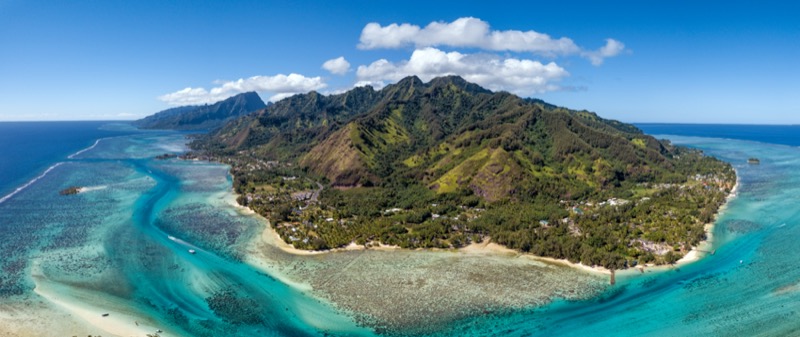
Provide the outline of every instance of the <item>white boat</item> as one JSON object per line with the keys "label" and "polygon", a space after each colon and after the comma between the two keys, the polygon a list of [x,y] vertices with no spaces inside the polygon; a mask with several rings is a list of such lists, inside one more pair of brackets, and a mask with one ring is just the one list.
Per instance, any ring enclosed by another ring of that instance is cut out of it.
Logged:
{"label": "white boat", "polygon": [[194,254],[197,252],[193,249],[189,249],[188,251],[190,254]]}

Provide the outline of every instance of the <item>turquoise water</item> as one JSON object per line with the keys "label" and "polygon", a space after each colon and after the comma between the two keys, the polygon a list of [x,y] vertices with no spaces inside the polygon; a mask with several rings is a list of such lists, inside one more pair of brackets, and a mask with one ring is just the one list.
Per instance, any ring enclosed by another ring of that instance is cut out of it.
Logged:
{"label": "turquoise water", "polygon": [[[329,305],[279,281],[267,274],[240,262],[237,258],[237,246],[264,225],[254,218],[230,213],[231,206],[214,199],[221,191],[230,191],[230,183],[225,166],[189,161],[151,159],[158,154],[185,151],[183,134],[143,134],[108,139],[78,154],[51,170],[35,183],[0,204],[0,253],[4,257],[0,262],[0,299],[5,303],[19,303],[37,300],[32,290],[40,283],[66,293],[89,288],[96,294],[99,302],[125,302],[137,316],[150,318],[170,335],[197,336],[237,335],[248,336],[313,336],[327,334],[370,335],[369,330],[357,327],[350,318],[337,312]],[[69,186],[89,187],[86,191],[73,196],[62,196],[57,192]],[[43,276],[32,279],[32,264]]]}
{"label": "turquoise water", "polygon": [[[282,282],[280,275],[241,263],[249,239],[263,230],[263,221],[238,213],[226,200],[231,182],[225,166],[193,161],[152,159],[160,153],[185,151],[185,138],[182,134],[149,132],[109,138],[73,156],[0,205],[0,305],[41,301],[33,289],[44,285],[63,293],[91,290],[98,305],[121,303],[138,317],[145,317],[166,331],[165,336],[268,336],[375,335],[370,329],[357,326],[353,318],[325,301],[309,295],[307,289]],[[666,135],[675,143],[693,146],[734,164],[740,176],[739,191],[716,223],[712,244],[715,254],[675,270],[620,273],[617,284],[588,301],[557,301],[543,307],[473,316],[438,326],[438,335],[511,336],[557,335],[671,336],[676,335],[797,335],[800,331],[800,274],[796,251],[800,228],[800,148],[748,141]],[[60,196],[57,191],[73,185],[87,187],[85,191],[75,196]],[[760,157],[761,165],[746,165],[748,157]]]}
{"label": "turquoise water", "polygon": [[[712,249],[717,251],[695,263],[672,270],[648,273],[628,272],[617,278],[618,284],[591,301],[559,302],[527,312],[488,319],[484,318],[464,322],[477,335],[490,335],[500,332],[507,336],[551,335],[566,336],[745,336],[762,335],[779,336],[800,334],[800,271],[797,252],[800,231],[800,148],[745,141],[665,135],[675,143],[701,148],[707,153],[733,163],[739,174],[740,183],[737,197],[731,201],[714,228]],[[746,165],[748,157],[759,157],[762,165]]]}

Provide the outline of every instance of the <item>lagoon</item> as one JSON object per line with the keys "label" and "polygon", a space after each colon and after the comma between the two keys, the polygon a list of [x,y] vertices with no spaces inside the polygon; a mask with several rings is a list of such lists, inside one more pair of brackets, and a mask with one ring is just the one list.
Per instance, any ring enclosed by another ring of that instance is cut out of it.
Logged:
{"label": "lagoon", "polygon": [[[794,250],[800,230],[800,210],[795,207],[800,194],[800,148],[747,140],[676,135],[661,127],[659,138],[698,148],[733,164],[739,175],[740,188],[716,223],[709,251],[700,261],[674,269],[619,272],[616,286],[608,286],[607,277],[509,254],[432,251],[355,251],[297,257],[280,249],[267,229],[265,220],[235,205],[227,166],[207,162],[153,159],[159,154],[184,152],[186,139],[182,133],[126,131],[122,134],[85,140],[80,147],[66,149],[32,176],[41,178],[0,203],[0,269],[0,332],[24,336],[61,334],[78,335],[142,335],[162,330],[161,336],[207,336],[225,334],[241,336],[390,335],[631,335],[714,335],[793,334],[800,326],[795,317],[800,297],[800,271]],[[70,186],[88,187],[76,196],[61,196],[57,192]],[[26,178],[1,186],[11,192],[31,177]],[[761,165],[747,165],[748,157],[759,157]],[[45,168],[61,163],[43,175]]]}

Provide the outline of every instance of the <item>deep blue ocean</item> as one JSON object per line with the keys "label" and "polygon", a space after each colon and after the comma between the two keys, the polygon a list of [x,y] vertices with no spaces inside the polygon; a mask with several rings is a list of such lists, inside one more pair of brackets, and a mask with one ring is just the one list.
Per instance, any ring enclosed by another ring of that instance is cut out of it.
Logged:
{"label": "deep blue ocean", "polygon": [[744,125],[722,124],[670,124],[648,123],[634,124],[649,135],[672,135],[700,137],[744,140],[775,144],[794,146],[800,146],[800,125]]}
{"label": "deep blue ocean", "polygon": [[[264,234],[265,220],[235,207],[227,165],[178,159],[156,160],[157,154],[186,152],[186,135],[173,132],[141,132],[125,124],[100,122],[55,122],[51,123],[0,123],[0,323],[24,326],[31,319],[45,319],[46,332],[15,334],[23,336],[56,335],[143,335],[164,329],[162,336],[337,336],[420,335],[414,331],[374,329],[352,313],[316,295],[308,285],[298,283],[290,271],[312,264],[311,274],[323,273],[332,258],[346,260],[343,269],[359,261],[359,256],[378,256],[384,261],[371,267],[390,273],[412,256],[391,252],[355,252],[302,257],[283,253],[275,247],[252,246],[253,238]],[[488,314],[470,314],[429,327],[426,334],[440,336],[800,336],[800,265],[797,261],[797,243],[800,236],[800,126],[639,124],[646,133],[671,140],[674,144],[694,147],[732,164],[738,172],[739,189],[716,221],[706,253],[697,262],[670,269],[619,272],[615,286],[605,285],[586,300],[555,300],[551,303]],[[248,256],[253,250],[264,250],[268,263],[256,266]],[[81,193],[63,197],[57,192],[70,186],[82,186]],[[101,319],[114,324],[81,327],[85,322],[101,318],[100,313],[111,313]],[[332,270],[328,280],[360,277]],[[460,253],[446,252],[440,263],[448,263]],[[749,157],[759,157],[761,165],[748,165]],[[422,286],[452,287],[452,283],[429,285]],[[386,291],[401,285],[389,282]],[[124,326],[137,331],[114,330]],[[363,301],[383,301],[378,296]]]}
{"label": "deep blue ocean", "polygon": [[41,174],[49,167],[61,161],[68,159],[68,156],[93,145],[98,139],[125,135],[131,133],[132,129],[123,124],[103,121],[78,121],[74,122],[0,122],[0,199]]}

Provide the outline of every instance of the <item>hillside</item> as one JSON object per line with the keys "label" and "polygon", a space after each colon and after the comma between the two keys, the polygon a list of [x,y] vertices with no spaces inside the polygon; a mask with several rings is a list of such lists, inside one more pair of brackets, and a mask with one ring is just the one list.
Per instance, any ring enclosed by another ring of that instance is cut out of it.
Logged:
{"label": "hillside", "polygon": [[[490,237],[494,241],[525,252],[617,269],[645,262],[673,262],[706,236],[702,225],[711,221],[736,179],[731,166],[693,150],[680,148],[642,133],[634,126],[602,118],[591,112],[570,110],[503,92],[492,92],[457,77],[436,78],[427,84],[412,76],[378,91],[366,86],[338,95],[325,96],[314,92],[287,98],[255,113],[237,119],[193,143],[193,147],[231,165],[241,203],[270,218],[285,240],[299,248],[326,249],[344,246],[352,242],[363,244],[383,243],[405,247],[458,247]],[[317,196],[317,182],[325,186]]]}
{"label": "hillside", "polygon": [[266,106],[259,96],[254,92],[247,92],[226,99],[210,105],[196,106],[186,106],[167,109],[136,121],[133,124],[138,127],[145,129],[201,130],[210,130],[221,126],[225,123],[235,118],[257,110],[262,109]]}

